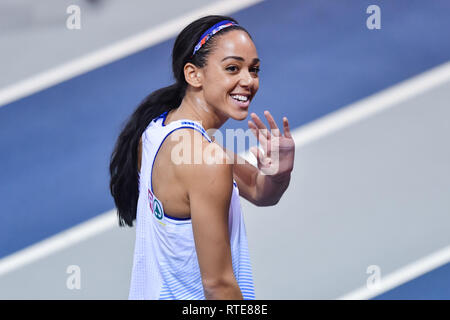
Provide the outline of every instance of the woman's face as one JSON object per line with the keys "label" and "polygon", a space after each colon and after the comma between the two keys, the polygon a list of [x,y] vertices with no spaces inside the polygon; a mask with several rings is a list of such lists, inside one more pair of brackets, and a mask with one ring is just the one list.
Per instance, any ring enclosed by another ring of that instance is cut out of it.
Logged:
{"label": "woman's face", "polygon": [[248,113],[249,104],[259,88],[259,78],[258,73],[260,64],[255,46],[247,33],[241,30],[233,30],[218,37],[215,48],[208,57],[207,63],[203,69],[204,81],[202,85],[205,101],[210,106],[211,106],[224,116],[232,118],[236,120],[242,120],[246,118]]}

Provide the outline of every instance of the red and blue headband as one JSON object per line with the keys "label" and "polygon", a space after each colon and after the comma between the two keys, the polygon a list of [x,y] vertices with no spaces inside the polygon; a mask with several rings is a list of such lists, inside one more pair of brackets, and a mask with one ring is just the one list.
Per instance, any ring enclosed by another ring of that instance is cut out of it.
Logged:
{"label": "red and blue headband", "polygon": [[200,40],[195,47],[192,56],[207,42],[209,38],[221,30],[228,27],[233,26],[238,26],[238,24],[232,21],[228,20],[224,20],[214,25],[204,32],[200,38]]}

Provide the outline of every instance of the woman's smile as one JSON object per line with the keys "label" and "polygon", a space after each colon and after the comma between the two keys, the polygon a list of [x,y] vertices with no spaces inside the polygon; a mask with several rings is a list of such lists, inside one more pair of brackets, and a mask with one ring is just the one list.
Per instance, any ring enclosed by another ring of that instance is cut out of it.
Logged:
{"label": "woman's smile", "polygon": [[242,109],[247,110],[250,103],[250,99],[249,95],[230,94],[229,96],[232,101],[232,103]]}

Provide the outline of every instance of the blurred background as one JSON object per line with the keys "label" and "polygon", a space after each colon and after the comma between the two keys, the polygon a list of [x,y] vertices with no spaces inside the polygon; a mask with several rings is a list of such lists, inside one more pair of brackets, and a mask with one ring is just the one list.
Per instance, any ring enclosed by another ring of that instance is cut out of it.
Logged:
{"label": "blurred background", "polygon": [[[216,14],[231,15],[252,34],[261,61],[260,88],[250,107],[262,119],[264,110],[269,110],[280,126],[284,115],[288,118],[296,144],[296,160],[289,188],[275,207],[256,207],[241,197],[249,243],[257,299],[450,299],[450,51],[450,3],[446,0],[398,0],[394,1],[334,0],[208,0],[123,1],[115,0],[0,0],[0,299],[128,299],[135,235],[134,228],[119,228],[109,187],[109,158],[122,125],[143,98],[153,91],[172,83],[170,57],[175,36],[188,24],[203,15]],[[220,130],[247,128],[247,122],[230,120]]]}

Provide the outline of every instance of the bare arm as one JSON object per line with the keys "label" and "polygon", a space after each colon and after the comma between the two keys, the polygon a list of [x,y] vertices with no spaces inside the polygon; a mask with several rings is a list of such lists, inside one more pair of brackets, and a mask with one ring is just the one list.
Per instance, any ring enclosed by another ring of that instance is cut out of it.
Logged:
{"label": "bare arm", "polygon": [[[188,191],[191,211],[191,218],[195,243],[203,284],[206,299],[244,299],[233,273],[228,224],[228,218],[232,189],[233,169],[232,164],[226,164],[225,157],[222,164],[206,164],[204,160],[202,164],[183,164],[177,169],[182,177],[182,182]],[[209,144],[205,139],[201,151]],[[223,152],[215,144],[216,152]],[[192,131],[192,135],[201,133]]]}
{"label": "bare arm", "polygon": [[233,176],[238,185],[240,196],[257,206],[269,206],[277,204],[289,185],[290,179],[290,172],[286,174],[275,176],[261,174],[261,171],[246,160],[238,155],[222,147],[230,156],[234,157]]}
{"label": "bare arm", "polygon": [[260,206],[271,206],[277,204],[288,187],[290,182],[290,172],[282,175],[263,175],[260,170],[238,155],[236,155],[237,161],[241,161],[234,165],[234,178],[238,185],[240,195],[255,205]]}

